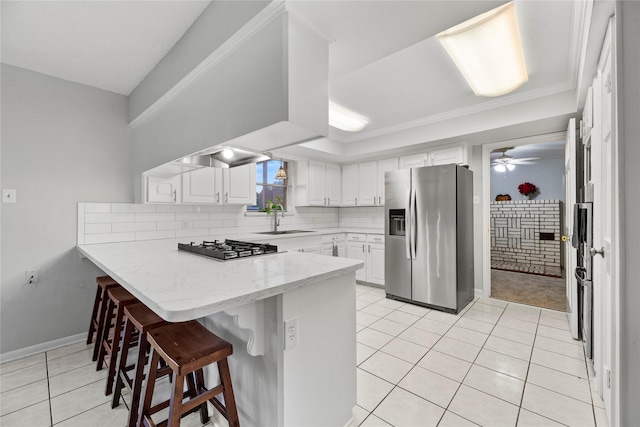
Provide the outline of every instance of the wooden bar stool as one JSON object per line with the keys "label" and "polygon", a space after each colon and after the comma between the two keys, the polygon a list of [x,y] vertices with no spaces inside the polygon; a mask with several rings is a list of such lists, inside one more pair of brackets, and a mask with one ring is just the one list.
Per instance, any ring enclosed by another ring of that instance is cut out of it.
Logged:
{"label": "wooden bar stool", "polygon": [[[148,341],[152,348],[152,356],[145,388],[144,400],[138,425],[151,427],[156,425],[151,419],[151,415],[169,406],[169,419],[157,425],[179,426],[181,417],[196,410],[200,409],[201,420],[204,425],[209,419],[206,403],[208,400],[228,421],[230,427],[239,427],[239,422],[227,359],[233,352],[232,345],[214,334],[197,321],[173,323],[153,329],[148,334]],[[156,380],[161,376],[173,373],[173,385],[170,399],[155,406],[151,406]],[[221,384],[208,390],[205,386],[203,368],[213,363],[217,363]],[[168,365],[164,367],[158,367],[161,359]],[[220,393],[224,397],[224,405],[217,397]],[[187,383],[187,391],[184,392],[185,379]]]}
{"label": "wooden bar stool", "polygon": [[141,302],[122,287],[109,288],[107,292],[108,296],[107,313],[100,343],[96,370],[101,370],[105,364],[109,367],[105,395],[109,395],[112,393],[118,352],[120,345],[120,339],[123,327],[124,315],[124,308],[129,305]]}
{"label": "wooden bar stool", "polygon": [[[149,346],[146,337],[148,331],[168,323],[142,303],[127,305],[124,309],[125,325],[121,348],[118,358],[115,387],[112,400],[112,409],[119,405],[122,388],[126,386],[131,393],[128,427],[135,427],[138,417],[144,372]],[[136,330],[139,336],[138,345],[138,356],[135,364],[127,365],[127,361],[129,350]]]}
{"label": "wooden bar stool", "polygon": [[121,285],[108,276],[101,276],[96,278],[97,286],[90,324],[86,341],[87,345],[95,342],[92,359],[93,361],[97,360],[99,349],[99,343],[103,328],[106,315],[107,304],[105,303],[107,296],[107,289]]}

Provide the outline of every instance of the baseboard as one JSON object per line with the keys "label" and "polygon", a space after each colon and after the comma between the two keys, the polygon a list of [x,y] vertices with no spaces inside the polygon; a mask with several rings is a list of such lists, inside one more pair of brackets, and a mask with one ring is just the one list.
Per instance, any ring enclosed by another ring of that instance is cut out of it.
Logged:
{"label": "baseboard", "polygon": [[479,298],[484,296],[484,291],[485,290],[476,288],[475,290],[474,288],[474,298]]}
{"label": "baseboard", "polygon": [[4,363],[8,362],[29,356],[73,344],[86,340],[87,334],[84,333],[54,340],[28,347],[0,354],[0,363]]}

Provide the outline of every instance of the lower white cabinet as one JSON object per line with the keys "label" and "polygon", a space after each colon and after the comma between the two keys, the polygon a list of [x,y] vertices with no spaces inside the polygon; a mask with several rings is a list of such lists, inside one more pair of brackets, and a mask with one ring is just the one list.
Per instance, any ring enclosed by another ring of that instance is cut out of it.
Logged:
{"label": "lower white cabinet", "polygon": [[347,238],[347,254],[348,258],[359,260],[364,262],[364,267],[360,270],[356,271],[356,280],[375,284],[384,285],[384,275],[385,277],[384,266],[385,262],[384,257],[384,236],[379,234],[348,233]]}
{"label": "lower white cabinet", "polygon": [[321,254],[321,238],[317,235],[313,236],[285,237],[280,237],[272,239],[268,243],[277,246],[279,252],[297,252],[314,253]]}
{"label": "lower white cabinet", "polygon": [[322,236],[321,253],[328,256],[333,256],[333,249],[334,243],[337,247],[338,257],[347,257],[346,250],[345,233],[337,233],[335,234],[328,234]]}

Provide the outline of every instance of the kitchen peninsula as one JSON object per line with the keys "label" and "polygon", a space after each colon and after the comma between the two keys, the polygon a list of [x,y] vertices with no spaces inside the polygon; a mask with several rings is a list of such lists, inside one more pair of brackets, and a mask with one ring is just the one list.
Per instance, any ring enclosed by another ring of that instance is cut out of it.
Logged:
{"label": "kitchen peninsula", "polygon": [[[355,270],[363,265],[359,261],[298,252],[284,252],[222,262],[178,250],[175,238],[158,240],[78,245],[79,252],[118,282],[159,315],[169,321],[199,320],[214,332],[234,344],[230,367],[242,426],[297,426],[310,425],[343,426],[349,424],[356,401],[355,290]],[[293,320],[297,323],[296,339],[287,343],[284,323]],[[211,373],[211,380],[216,381],[215,374]]]}

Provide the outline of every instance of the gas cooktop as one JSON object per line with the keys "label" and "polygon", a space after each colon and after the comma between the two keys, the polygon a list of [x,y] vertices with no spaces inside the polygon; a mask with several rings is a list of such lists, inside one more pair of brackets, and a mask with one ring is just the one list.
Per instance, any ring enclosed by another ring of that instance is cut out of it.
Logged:
{"label": "gas cooktop", "polygon": [[178,243],[178,249],[181,250],[209,257],[220,261],[224,261],[274,253],[277,253],[277,246],[268,244],[255,243],[226,239],[223,241],[216,240],[212,241],[203,241],[200,245],[194,242],[188,243]]}

